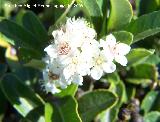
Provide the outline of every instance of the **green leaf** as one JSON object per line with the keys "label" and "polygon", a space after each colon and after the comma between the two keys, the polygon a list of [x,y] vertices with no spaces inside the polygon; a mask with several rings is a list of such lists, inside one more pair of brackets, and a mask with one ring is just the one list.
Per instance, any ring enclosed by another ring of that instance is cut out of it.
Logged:
{"label": "green leaf", "polygon": [[110,0],[111,4],[111,11],[110,16],[108,22],[108,29],[109,31],[118,29],[129,23],[131,20],[133,15],[132,8],[129,1],[127,0]]}
{"label": "green leaf", "polygon": [[7,65],[5,64],[0,64],[0,78],[4,75],[7,70]]}
{"label": "green leaf", "polygon": [[102,22],[103,12],[102,11],[102,7],[101,7],[99,2],[98,1],[100,0],[77,0],[78,4],[83,5],[83,9],[86,14],[87,16],[88,14],[88,16],[92,21],[98,33],[100,32],[101,28],[101,26],[100,26]]}
{"label": "green leaf", "polygon": [[120,31],[116,32],[113,32],[113,34],[116,38],[117,41],[120,42],[130,45],[131,44],[133,40],[133,36],[132,33],[125,31]]}
{"label": "green leaf", "polygon": [[155,11],[157,12],[153,12],[149,14],[144,15],[135,20],[134,20],[124,29],[127,31],[131,32],[134,36],[133,43],[144,39],[145,38],[156,34],[160,32],[160,21],[156,21],[160,19],[160,11]]}
{"label": "green leaf", "polygon": [[77,92],[78,86],[78,85],[73,84],[67,87],[67,88],[62,90],[60,93],[54,94],[54,96],[61,97],[70,96],[74,97],[76,92]]}
{"label": "green leaf", "polygon": [[63,5],[67,6],[73,1],[71,0],[56,0],[57,2]]}
{"label": "green leaf", "polygon": [[[0,116],[4,114],[5,114],[6,109],[7,105],[6,107],[7,104],[7,101],[2,91],[1,90],[0,88],[0,109],[1,107],[0,112]],[[0,118],[0,120],[1,120],[1,119]]]}
{"label": "green leaf", "polygon": [[115,106],[110,109],[108,109],[100,114],[98,117],[99,118],[101,122],[107,122],[105,121],[110,122],[115,122],[118,117],[118,111],[120,107],[123,102],[126,102],[126,90],[125,86],[123,82],[119,80],[119,82],[115,84],[116,83],[112,83],[109,89],[110,91],[116,94],[117,94],[118,98],[119,98],[117,104],[116,102]]}
{"label": "green leaf", "polygon": [[159,0],[142,0],[140,1],[139,14],[140,16],[144,14],[145,14],[158,10],[160,6],[159,5]]}
{"label": "green leaf", "polygon": [[155,65],[147,64],[138,64],[138,65],[131,67],[128,73],[128,76],[126,77],[133,78],[139,78],[146,79],[150,79],[154,81],[156,81],[158,79],[158,75],[157,68]]}
{"label": "green leaf", "polygon": [[18,57],[20,61],[20,62],[27,63],[31,61],[33,59],[37,59],[41,60],[44,55],[44,52],[40,53],[40,52],[34,49],[24,48],[19,48],[18,51]]}
{"label": "green leaf", "polygon": [[141,107],[141,108],[144,112],[146,114],[150,111],[155,101],[158,96],[158,92],[156,91],[150,91],[145,97],[142,102]]}
{"label": "green leaf", "polygon": [[78,106],[79,113],[81,117],[83,122],[89,122],[95,118],[96,116],[97,115],[103,111],[113,106],[117,101],[117,97],[111,92],[107,90],[98,90],[84,94],[82,97],[79,98],[78,102],[79,108]]}
{"label": "green leaf", "polygon": [[25,118],[20,121],[23,122],[45,122],[45,119],[43,115],[44,115],[44,106],[40,107],[42,106],[38,107],[29,112]]}
{"label": "green leaf", "polygon": [[45,68],[46,65],[45,62],[44,62],[41,60],[32,59],[32,60],[25,64],[23,65],[26,67],[31,67],[35,69],[41,70]]}
{"label": "green leaf", "polygon": [[141,48],[135,48],[137,49],[132,49],[128,55],[127,56],[128,61],[128,65],[134,65],[139,62],[143,59],[153,54],[155,52],[153,50],[149,50]]}
{"label": "green leaf", "polygon": [[0,45],[3,47],[7,48],[9,46],[8,42],[9,43],[13,45],[14,45],[14,40],[12,40],[8,38],[3,34],[0,32]]}
{"label": "green leaf", "polygon": [[130,85],[128,84],[126,88],[127,93],[126,91],[127,99],[128,101],[134,99],[136,94],[136,89],[131,83]]}
{"label": "green leaf", "polygon": [[145,86],[152,83],[151,79],[147,79],[139,78],[127,78],[126,81],[133,84],[138,85],[140,85],[141,84]]}
{"label": "green leaf", "polygon": [[160,63],[160,57],[157,55],[156,54],[149,56],[146,60],[145,58],[145,63],[152,64],[156,65]]}
{"label": "green leaf", "polygon": [[160,120],[160,112],[155,111],[148,113],[144,118],[144,122],[159,122]]}
{"label": "green leaf", "polygon": [[54,103],[46,103],[45,106],[45,122],[81,122],[81,120],[78,114],[77,109],[78,105],[76,101],[73,97],[69,96],[68,96],[66,97],[65,97],[53,102]]}
{"label": "green leaf", "polygon": [[17,20],[19,24],[20,24],[29,31],[34,34],[34,35],[39,42],[39,45],[45,46],[48,42],[49,40],[49,38],[46,30],[42,24],[37,16],[31,11],[20,11],[18,15],[17,16]]}
{"label": "green leaf", "polygon": [[23,116],[25,117],[29,112],[35,108],[40,105],[42,105],[42,104],[41,100],[37,97],[35,93],[21,82],[17,77],[11,74],[6,74],[3,78],[1,82],[0,81],[0,86],[2,90],[6,97],[17,111]]}
{"label": "green leaf", "polygon": [[151,64],[137,64],[139,65],[132,66],[128,72],[126,80],[128,82],[139,85],[140,84],[141,84],[145,86],[153,82],[156,82],[158,78],[158,72],[156,66]]}
{"label": "green leaf", "polygon": [[110,74],[107,74],[107,81],[109,81],[111,83],[118,84],[120,80],[120,78],[117,72],[114,72]]}
{"label": "green leaf", "polygon": [[33,33],[30,32],[24,28],[13,22],[8,20],[4,20],[0,21],[0,32],[6,36],[6,37],[12,39],[9,41],[14,41],[10,43],[13,44],[17,47],[25,47],[34,49],[38,50],[42,50],[42,47],[40,45],[36,45],[40,42],[39,41],[33,34]]}

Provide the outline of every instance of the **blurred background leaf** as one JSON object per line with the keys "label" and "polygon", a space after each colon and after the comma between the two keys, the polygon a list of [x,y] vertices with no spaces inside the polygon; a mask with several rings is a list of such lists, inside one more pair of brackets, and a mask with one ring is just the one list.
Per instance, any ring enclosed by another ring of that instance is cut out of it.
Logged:
{"label": "blurred background leaf", "polygon": [[1,81],[0,85],[2,90],[6,97],[15,108],[15,109],[21,113],[21,115],[25,117],[31,110],[40,105],[42,105],[42,102],[32,90],[26,86],[21,82],[19,80],[17,77],[11,74],[6,74],[8,75],[5,75]]}

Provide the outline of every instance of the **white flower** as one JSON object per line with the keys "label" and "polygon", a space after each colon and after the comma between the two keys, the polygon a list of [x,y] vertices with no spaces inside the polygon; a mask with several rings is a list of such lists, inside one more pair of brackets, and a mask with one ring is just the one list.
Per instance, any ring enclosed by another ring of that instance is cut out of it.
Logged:
{"label": "white flower", "polygon": [[81,18],[76,18],[78,19],[72,18],[68,18],[66,24],[66,31],[68,31],[72,33],[81,38],[92,38],[92,39],[96,37],[97,33],[96,35],[96,31],[92,28],[90,28],[88,23],[87,23],[85,19]]}
{"label": "white flower", "polygon": [[53,94],[61,92],[59,91],[61,90],[57,88],[57,85],[56,87],[54,80],[53,82],[49,75],[49,71],[50,72],[48,68],[47,67],[44,71],[43,69],[43,78],[45,81],[42,86],[44,87],[46,92],[48,93],[49,92],[53,93]]}
{"label": "white flower", "polygon": [[88,67],[86,60],[84,59],[88,57],[83,57],[79,51],[77,51],[77,54],[73,57],[70,58],[68,65],[67,64],[63,71],[64,76],[67,81],[73,82],[79,85],[82,85],[83,79],[82,75],[83,76],[84,76],[88,74],[89,74],[90,71],[89,66]]}
{"label": "white flower", "polygon": [[87,75],[90,75],[93,79],[98,80],[102,77],[103,73],[111,73],[115,71],[116,70],[116,66],[113,62],[114,59],[119,63],[124,66],[127,64],[127,60],[125,56],[130,50],[129,46],[123,43],[116,43],[116,40],[114,36],[110,34],[111,35],[107,36],[105,42],[104,40],[100,40],[100,44],[95,38],[96,38],[96,33],[94,29],[89,27],[86,21],[83,19],[78,18],[78,19],[73,18],[73,19],[69,18],[66,23],[60,29],[56,30],[54,30],[52,34],[54,38],[54,42],[44,49],[44,50],[47,54],[44,60],[46,63],[46,67],[43,71],[43,78],[45,82],[44,85],[47,92],[57,93],[61,91],[59,90],[65,88],[72,83],[79,84],[77,85],[82,85],[83,83],[83,77]]}
{"label": "white flower", "polygon": [[53,94],[61,92],[61,90],[56,87],[55,84],[48,82],[47,82],[44,84],[45,90],[47,93],[50,92]]}
{"label": "white flower", "polygon": [[131,47],[126,44],[122,43],[116,42],[116,38],[111,34],[106,37],[106,41],[105,41],[101,39],[100,42],[101,47],[103,47],[104,51],[105,49],[107,53],[108,51],[108,55],[110,52],[110,58],[114,58],[116,62],[120,63],[121,65],[126,66],[127,62],[128,62],[126,57],[124,56],[127,54],[128,54],[131,48]]}
{"label": "white flower", "polygon": [[91,70],[91,76],[93,79],[98,80],[102,77],[103,73],[103,72],[110,73],[114,72],[116,70],[116,66],[112,61],[112,59],[111,59],[105,54],[108,53],[103,50],[101,52],[100,50],[94,55],[93,60],[93,66]]}

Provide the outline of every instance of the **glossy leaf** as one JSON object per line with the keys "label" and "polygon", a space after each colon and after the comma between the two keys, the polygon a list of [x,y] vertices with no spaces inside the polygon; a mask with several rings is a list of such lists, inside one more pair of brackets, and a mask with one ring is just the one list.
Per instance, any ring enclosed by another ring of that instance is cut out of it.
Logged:
{"label": "glossy leaf", "polygon": [[141,84],[145,86],[153,82],[156,82],[158,78],[158,74],[157,69],[155,65],[147,64],[137,64],[139,65],[132,66],[128,72],[127,76],[126,81],[134,84]]}
{"label": "glossy leaf", "polygon": [[67,96],[67,97],[62,98],[52,103],[46,103],[45,106],[45,122],[81,122],[81,120],[79,116],[77,110],[77,106],[78,108],[76,100],[72,97],[71,96]]}
{"label": "glossy leaf", "polygon": [[34,49],[40,50],[42,49],[40,45],[37,45],[38,42],[39,44],[39,40],[30,32],[24,28],[13,22],[9,20],[2,20],[0,23],[0,32],[6,36],[6,37],[10,39],[10,41],[14,41],[10,43],[16,45],[16,47],[26,47]]}
{"label": "glossy leaf", "polygon": [[155,64],[156,65],[160,63],[160,57],[157,55],[156,54],[149,56],[146,60],[145,58],[145,63],[151,64]]}
{"label": "glossy leaf", "polygon": [[158,96],[158,92],[156,91],[150,91],[145,97],[142,102],[141,107],[141,108],[145,113],[146,114],[150,111],[155,101]]}
{"label": "glossy leaf", "polygon": [[37,39],[39,41],[39,45],[42,45],[42,47],[46,45],[47,44],[49,40],[46,29],[44,27],[37,16],[31,11],[20,11],[17,17],[17,19],[18,23],[19,23],[25,28],[29,31],[34,34],[34,35]]}
{"label": "glossy leaf", "polygon": [[122,27],[130,22],[132,18],[133,12],[132,13],[132,8],[129,1],[127,0],[110,0],[111,4],[111,11],[108,23],[108,29],[109,31],[121,28]]}
{"label": "glossy leaf", "polygon": [[148,85],[152,83],[152,80],[150,79],[136,78],[127,78],[126,81],[133,84],[138,85],[142,84],[143,85],[145,86]]}
{"label": "glossy leaf", "polygon": [[116,32],[113,32],[113,34],[116,38],[117,42],[121,42],[129,45],[131,44],[133,40],[133,36],[132,33],[125,31],[120,31]]}
{"label": "glossy leaf", "polygon": [[127,56],[128,61],[128,65],[133,65],[139,62],[143,59],[153,54],[154,52],[154,50],[148,50],[141,48],[135,48],[137,49],[132,49],[128,55]]}
{"label": "glossy leaf", "polygon": [[31,89],[26,86],[15,76],[11,74],[8,74],[4,76],[0,84],[0,86],[2,90],[6,97],[9,101],[20,114],[25,117],[29,112],[35,108],[40,105],[42,105],[42,102],[41,101]]}
{"label": "glossy leaf", "polygon": [[157,12],[152,12],[152,13],[141,16],[135,20],[134,20],[127,26],[125,30],[131,32],[134,36],[133,43],[144,39],[145,38],[156,34],[160,32],[160,21],[156,21],[160,19],[160,11],[155,11]]}
{"label": "glossy leaf", "polygon": [[61,89],[63,90],[59,93],[55,94],[55,96],[60,97],[70,96],[74,97],[76,92],[77,92],[78,88],[78,85],[73,84],[69,86],[65,89]]}
{"label": "glossy leaf", "polygon": [[155,111],[148,113],[144,118],[144,122],[159,122],[160,120],[160,112]]}
{"label": "glossy leaf", "polygon": [[118,101],[114,107],[110,109],[105,111],[101,114],[100,114],[99,118],[100,116],[99,120],[100,118],[101,122],[107,122],[105,121],[112,122],[113,122],[117,120],[118,119],[118,115],[119,109],[122,103],[126,102],[126,89],[124,83],[121,81],[119,81],[118,84],[114,84],[113,82],[109,89],[116,94],[117,94],[118,97]]}
{"label": "glossy leaf", "polygon": [[[130,69],[127,77],[134,78],[150,79],[154,80],[155,82],[158,78],[158,74],[157,69],[155,65],[147,64],[139,64],[137,65],[130,68]],[[139,70],[140,69],[142,70]]]}
{"label": "glossy leaf", "polygon": [[25,118],[20,121],[22,122],[45,122],[44,113],[44,106],[39,106],[41,107],[38,107],[29,112]]}
{"label": "glossy leaf", "polygon": [[89,122],[95,118],[96,116],[97,115],[103,111],[112,107],[117,101],[117,97],[111,92],[107,90],[99,90],[91,92],[85,94],[81,97],[80,97],[78,101],[78,106],[79,104],[78,110],[83,122]]}

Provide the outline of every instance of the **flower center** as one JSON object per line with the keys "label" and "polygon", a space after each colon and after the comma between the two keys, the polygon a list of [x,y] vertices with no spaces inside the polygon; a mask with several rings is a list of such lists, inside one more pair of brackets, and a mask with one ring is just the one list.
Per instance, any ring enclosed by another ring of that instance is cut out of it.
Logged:
{"label": "flower center", "polygon": [[67,55],[71,49],[71,48],[67,42],[64,42],[60,44],[58,48],[58,51],[59,55]]}
{"label": "flower center", "polygon": [[78,64],[78,62],[77,58],[73,58],[72,61],[73,64]]}
{"label": "flower center", "polygon": [[96,61],[97,66],[98,65],[100,65],[104,62],[103,61],[102,57],[99,57]]}

